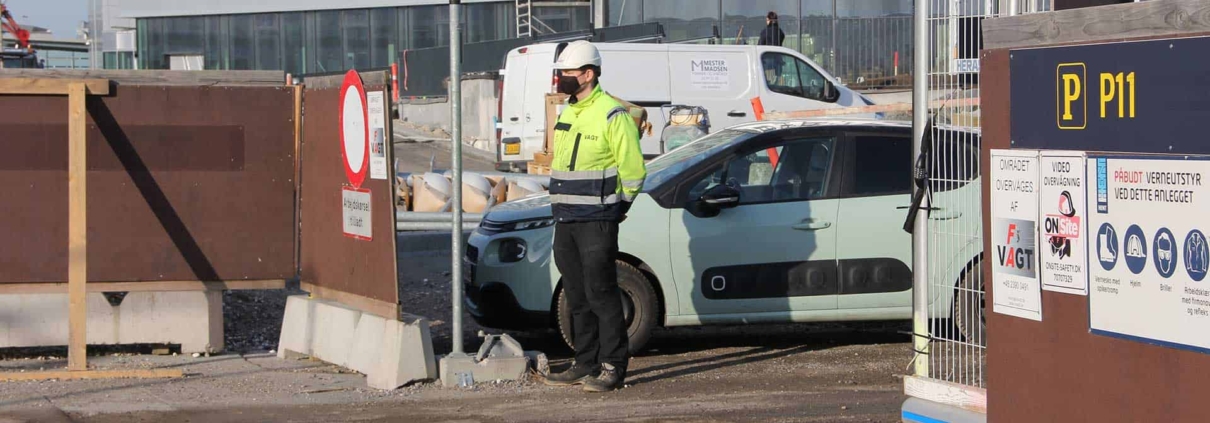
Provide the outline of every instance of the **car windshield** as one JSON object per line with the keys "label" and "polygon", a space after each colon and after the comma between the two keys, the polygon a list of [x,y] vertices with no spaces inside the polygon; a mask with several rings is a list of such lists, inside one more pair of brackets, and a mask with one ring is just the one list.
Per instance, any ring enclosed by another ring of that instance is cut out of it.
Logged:
{"label": "car windshield", "polygon": [[659,186],[681,172],[712,156],[721,150],[756,136],[760,132],[747,130],[727,129],[703,137],[665,154],[653,160],[646,165],[648,175],[644,183],[645,191]]}

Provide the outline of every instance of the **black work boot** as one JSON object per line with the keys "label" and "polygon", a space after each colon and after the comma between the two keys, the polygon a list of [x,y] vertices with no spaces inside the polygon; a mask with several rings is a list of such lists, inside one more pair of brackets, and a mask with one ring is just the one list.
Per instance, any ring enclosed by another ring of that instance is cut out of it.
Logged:
{"label": "black work boot", "polygon": [[589,392],[608,392],[622,388],[624,377],[621,370],[610,364],[606,363],[602,364],[600,373],[597,377],[584,382],[584,391]]}
{"label": "black work boot", "polygon": [[563,372],[548,374],[544,379],[544,384],[552,386],[568,386],[582,384],[594,379],[597,374],[598,370],[597,366],[590,366],[574,363],[572,367]]}

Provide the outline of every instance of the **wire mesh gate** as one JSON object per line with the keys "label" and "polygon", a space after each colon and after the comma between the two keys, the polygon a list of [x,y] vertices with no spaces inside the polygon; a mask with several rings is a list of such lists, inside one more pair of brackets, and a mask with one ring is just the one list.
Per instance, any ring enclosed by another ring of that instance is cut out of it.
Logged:
{"label": "wire mesh gate", "polygon": [[927,164],[930,183],[926,204],[929,208],[924,243],[916,243],[914,254],[923,254],[923,281],[917,281],[917,288],[926,292],[916,297],[914,306],[919,310],[928,310],[927,319],[916,318],[916,335],[928,340],[916,343],[915,377],[985,389],[986,344],[983,263],[982,203],[980,158],[979,53],[981,46],[981,21],[987,18],[1051,10],[1051,0],[919,0],[917,6],[927,7],[927,48],[918,49],[927,59],[927,79],[923,88],[928,107],[927,116],[933,121],[926,148],[931,149]]}

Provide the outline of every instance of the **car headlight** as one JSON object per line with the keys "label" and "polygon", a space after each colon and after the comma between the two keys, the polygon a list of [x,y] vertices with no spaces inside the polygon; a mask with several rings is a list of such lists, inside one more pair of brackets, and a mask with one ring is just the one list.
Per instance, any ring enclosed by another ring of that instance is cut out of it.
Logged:
{"label": "car headlight", "polygon": [[514,263],[522,260],[526,257],[527,247],[525,241],[520,239],[511,238],[500,241],[498,249],[498,253],[501,263]]}
{"label": "car headlight", "polygon": [[517,231],[535,229],[551,226],[555,223],[553,216],[552,218],[547,218],[516,222],[512,230]]}

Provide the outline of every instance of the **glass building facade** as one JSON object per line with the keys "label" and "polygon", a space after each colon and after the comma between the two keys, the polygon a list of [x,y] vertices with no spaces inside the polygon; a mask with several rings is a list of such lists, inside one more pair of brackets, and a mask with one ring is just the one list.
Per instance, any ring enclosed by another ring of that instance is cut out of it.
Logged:
{"label": "glass building facade", "polygon": [[[189,57],[205,70],[281,70],[298,75],[386,67],[397,60],[402,50],[444,46],[449,44],[449,5],[440,5],[228,15],[147,18],[137,19],[138,62],[141,69],[169,69],[175,56]],[[501,2],[463,4],[461,18],[464,41],[468,43],[512,38],[516,36],[515,2]],[[534,15],[551,29],[559,32],[591,29],[590,10],[585,7],[542,7]]]}
{"label": "glass building facade", "polygon": [[[281,70],[297,75],[386,67],[398,60],[401,51],[449,45],[448,4],[435,5],[249,14],[147,18],[137,19],[137,63],[141,69]],[[666,42],[756,44],[765,25],[765,16],[770,10],[779,14],[779,27],[786,37],[783,46],[799,51],[847,83],[910,74],[912,49],[912,0],[598,0],[605,3],[606,27],[655,22],[662,24]],[[468,43],[516,38],[516,10],[514,1],[463,4],[463,40]],[[547,33],[591,29],[592,7],[534,7],[534,30]],[[105,57],[105,67],[122,68],[132,65],[128,57]]]}
{"label": "glass building facade", "polygon": [[607,5],[607,24],[611,26],[655,22],[662,23],[665,33],[665,42],[684,42],[738,44],[756,44],[766,24],[766,15],[771,11],[779,14],[779,28],[786,35],[783,46],[799,51],[845,81],[856,81],[878,76],[889,76],[910,73],[912,40],[912,0],[605,0]]}

